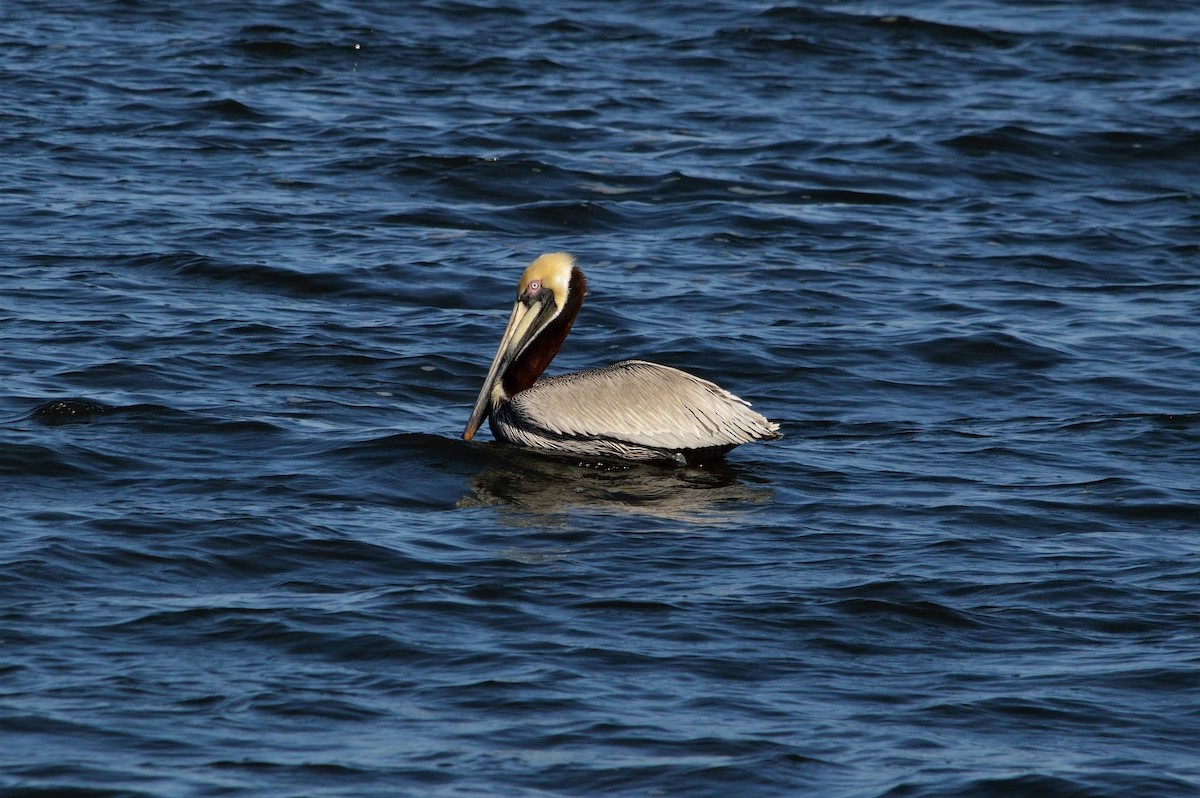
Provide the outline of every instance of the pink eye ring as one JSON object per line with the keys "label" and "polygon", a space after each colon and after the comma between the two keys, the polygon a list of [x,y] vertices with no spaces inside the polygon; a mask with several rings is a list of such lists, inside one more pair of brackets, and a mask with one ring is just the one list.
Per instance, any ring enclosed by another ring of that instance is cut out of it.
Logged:
{"label": "pink eye ring", "polygon": [[529,293],[534,293],[541,290],[542,285],[540,280],[536,279],[530,282],[527,287],[526,291]]}

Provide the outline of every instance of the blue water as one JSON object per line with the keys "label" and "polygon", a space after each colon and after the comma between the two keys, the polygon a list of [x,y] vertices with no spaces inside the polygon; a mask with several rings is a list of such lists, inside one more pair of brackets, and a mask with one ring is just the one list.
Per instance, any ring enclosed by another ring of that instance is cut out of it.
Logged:
{"label": "blue water", "polygon": [[[0,796],[892,796],[1200,796],[1200,11],[1184,0],[754,3],[714,0],[674,4],[317,1],[165,3],[4,0],[0,19]],[[782,441],[741,447],[712,468],[592,467],[459,438],[526,263],[553,249],[575,253],[592,291],[552,373],[640,356],[712,378],[782,424]]]}

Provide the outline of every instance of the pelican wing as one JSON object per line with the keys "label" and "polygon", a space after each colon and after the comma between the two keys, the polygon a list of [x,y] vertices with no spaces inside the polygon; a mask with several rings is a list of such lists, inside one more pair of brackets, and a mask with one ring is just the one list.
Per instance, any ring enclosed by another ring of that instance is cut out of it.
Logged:
{"label": "pelican wing", "polygon": [[510,409],[522,423],[537,427],[557,436],[616,440],[666,450],[700,449],[731,446],[759,439],[778,437],[778,425],[750,409],[748,403],[712,383],[674,368],[632,359],[601,368],[543,379],[512,397]]}

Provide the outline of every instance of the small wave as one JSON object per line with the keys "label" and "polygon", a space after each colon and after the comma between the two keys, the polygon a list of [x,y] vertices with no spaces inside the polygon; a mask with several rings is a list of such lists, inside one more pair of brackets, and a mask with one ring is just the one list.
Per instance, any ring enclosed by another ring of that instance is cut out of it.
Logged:
{"label": "small wave", "polygon": [[[1073,778],[1027,773],[1019,776],[960,779],[930,783],[919,783],[907,782],[882,793],[878,798],[1125,798],[1132,795],[1152,797],[1177,794],[1172,793],[1149,792],[1136,788],[1129,792],[1115,786],[1093,786],[1086,782]],[[1126,777],[1120,781],[1127,787],[1135,787]],[[1145,782],[1139,780],[1138,783],[1147,786]]]}
{"label": "small wave", "polygon": [[967,335],[945,336],[910,345],[908,349],[923,360],[937,365],[967,368],[989,368],[1000,367],[1018,370],[1037,370],[1050,368],[1067,361],[1067,356],[1047,346],[1035,344],[1010,333],[998,332],[989,332]]}
{"label": "small wave", "polygon": [[41,423],[52,425],[91,421],[113,410],[112,406],[86,399],[56,399],[45,402],[30,412],[29,417]]}
{"label": "small wave", "polygon": [[13,477],[22,476],[38,476],[61,477],[84,475],[88,473],[88,468],[76,462],[71,453],[60,448],[37,444],[9,443],[0,450],[0,474]]}
{"label": "small wave", "polygon": [[226,120],[248,122],[265,122],[274,118],[270,115],[259,111],[237,100],[227,98],[209,101],[193,105],[190,111],[204,115],[213,115]]}
{"label": "small wave", "polygon": [[880,33],[893,40],[922,42],[931,46],[946,47],[975,48],[985,45],[989,47],[1007,49],[1018,45],[1022,39],[1019,35],[989,28],[933,21],[904,15],[884,15],[849,13],[800,7],[772,6],[757,15],[770,25],[770,30],[802,31],[814,28],[822,30],[826,39],[846,38],[856,52],[862,47],[862,38],[864,33],[878,39]]}
{"label": "small wave", "polygon": [[943,140],[941,144],[967,154],[977,155],[984,154],[1001,154],[1042,155],[1049,156],[1055,148],[1068,146],[1069,142],[1054,136],[1033,131],[1017,125],[1010,124],[996,127],[984,131],[966,134]]}
{"label": "small wave", "polygon": [[333,296],[345,294],[367,293],[359,283],[341,271],[315,271],[307,272],[259,263],[231,263],[191,252],[153,253],[126,256],[120,260],[126,266],[164,271],[184,278],[196,278],[221,283],[231,283],[289,295],[312,296]]}

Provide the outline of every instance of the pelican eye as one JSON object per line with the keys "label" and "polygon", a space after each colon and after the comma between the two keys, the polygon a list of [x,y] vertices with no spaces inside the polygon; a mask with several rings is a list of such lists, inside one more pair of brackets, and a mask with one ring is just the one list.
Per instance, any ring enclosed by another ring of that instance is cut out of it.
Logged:
{"label": "pelican eye", "polygon": [[528,305],[540,298],[543,292],[543,282],[539,279],[534,279],[527,284],[519,299],[527,305]]}

